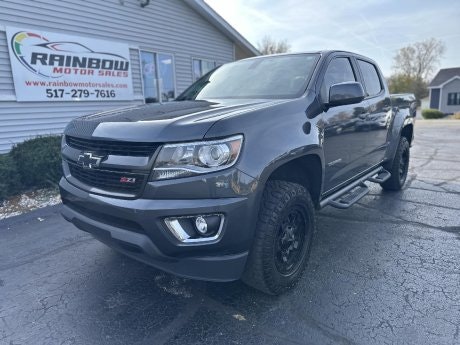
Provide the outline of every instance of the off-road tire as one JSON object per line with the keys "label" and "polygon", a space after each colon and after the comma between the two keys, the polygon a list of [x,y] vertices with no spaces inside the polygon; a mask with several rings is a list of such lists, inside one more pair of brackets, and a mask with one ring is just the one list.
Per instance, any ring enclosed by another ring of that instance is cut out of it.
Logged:
{"label": "off-road tire", "polygon": [[[386,181],[380,184],[384,190],[395,191],[401,190],[407,178],[410,156],[410,145],[406,137],[401,137],[398,146],[396,153],[391,166],[387,167],[387,170],[391,173],[391,177]],[[402,165],[400,164],[404,164],[403,171],[401,172]]]}
{"label": "off-road tire", "polygon": [[[308,260],[314,231],[316,226],[314,205],[307,189],[299,184],[282,181],[274,180],[267,182],[262,199],[255,234],[255,238],[242,279],[247,284],[270,295],[278,295],[295,285],[301,276]],[[295,255],[298,255],[298,263],[292,267],[293,272],[288,274],[281,274],[278,266],[280,261],[276,253],[280,253],[277,244],[287,217],[297,210],[303,219],[300,223],[306,224],[305,231],[297,231],[305,234],[301,250]]]}

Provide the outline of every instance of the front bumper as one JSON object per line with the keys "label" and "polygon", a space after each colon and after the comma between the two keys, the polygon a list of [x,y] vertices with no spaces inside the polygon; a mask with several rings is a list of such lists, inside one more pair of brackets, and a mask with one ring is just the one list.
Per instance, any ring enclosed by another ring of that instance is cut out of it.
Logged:
{"label": "front bumper", "polygon": [[[90,233],[100,241],[128,256],[165,271],[189,278],[216,281],[230,281],[239,279],[243,272],[250,247],[252,243],[257,211],[253,206],[255,202],[254,194],[231,198],[168,200],[137,199],[133,200],[122,199],[93,194],[78,188],[62,178],[60,182],[61,197],[63,201],[62,216],[82,230]],[[220,238],[212,242],[189,244],[182,243],[173,236],[164,223],[164,218],[168,217],[207,214],[224,213],[225,220]]]}

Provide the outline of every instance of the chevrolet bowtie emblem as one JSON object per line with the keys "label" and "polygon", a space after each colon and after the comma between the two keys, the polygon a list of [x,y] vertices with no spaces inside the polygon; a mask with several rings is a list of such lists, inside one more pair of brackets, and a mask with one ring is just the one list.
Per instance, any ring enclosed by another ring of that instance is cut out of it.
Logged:
{"label": "chevrolet bowtie emblem", "polygon": [[92,153],[83,153],[79,155],[78,159],[78,163],[85,168],[86,168],[90,169],[99,167],[99,166],[101,162],[104,157],[102,156],[98,156]]}

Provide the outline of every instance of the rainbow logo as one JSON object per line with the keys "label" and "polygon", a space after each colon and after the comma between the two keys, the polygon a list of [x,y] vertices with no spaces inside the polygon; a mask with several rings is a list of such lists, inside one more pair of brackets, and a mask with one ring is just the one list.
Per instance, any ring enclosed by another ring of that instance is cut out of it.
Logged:
{"label": "rainbow logo", "polygon": [[[57,41],[51,42],[42,35],[31,32],[20,31],[11,36],[11,49],[17,59],[26,69],[35,74],[47,78],[62,78],[62,67],[70,70],[74,65],[74,60],[78,59],[77,64],[79,68],[94,69],[117,70],[121,71],[128,70],[129,66],[129,60],[120,55],[106,52],[101,52],[95,51],[84,45],[78,42],[66,41]],[[55,73],[55,67],[61,71]],[[57,73],[61,73],[60,75],[54,75]],[[40,67],[35,66],[39,64]]]}
{"label": "rainbow logo", "polygon": [[46,77],[51,77],[41,73],[30,65],[23,54],[23,49],[24,41],[28,39],[34,38],[39,39],[46,42],[49,42],[49,40],[42,36],[31,32],[18,32],[11,38],[11,46],[14,53],[17,59],[30,71],[41,76]]}

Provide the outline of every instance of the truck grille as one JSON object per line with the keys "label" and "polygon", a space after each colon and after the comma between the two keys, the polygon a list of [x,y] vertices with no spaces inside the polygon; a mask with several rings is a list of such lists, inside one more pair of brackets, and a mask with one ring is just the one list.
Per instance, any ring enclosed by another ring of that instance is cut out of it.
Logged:
{"label": "truck grille", "polygon": [[[139,194],[147,176],[143,174],[129,173],[97,169],[87,169],[73,163],[69,163],[69,169],[72,176],[79,181],[89,186],[98,188],[105,191],[119,193],[123,193],[135,195]],[[131,179],[129,183],[127,179]]]}
{"label": "truck grille", "polygon": [[102,155],[110,155],[133,156],[151,156],[161,144],[156,143],[134,142],[115,141],[107,140],[101,140],[87,139],[70,136],[66,136],[66,142],[68,146],[81,151],[90,152],[96,152]]}

